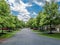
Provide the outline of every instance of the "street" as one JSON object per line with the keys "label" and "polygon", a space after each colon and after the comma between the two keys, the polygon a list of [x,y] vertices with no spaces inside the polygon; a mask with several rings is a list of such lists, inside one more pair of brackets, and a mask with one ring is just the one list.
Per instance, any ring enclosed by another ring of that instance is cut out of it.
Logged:
{"label": "street", "polygon": [[12,38],[10,38],[2,43],[0,45],[60,45],[60,40],[56,39],[54,39],[42,36],[39,36],[35,33],[30,30],[32,29],[26,28],[22,29],[20,30],[22,31],[17,32],[16,36],[15,34]]}

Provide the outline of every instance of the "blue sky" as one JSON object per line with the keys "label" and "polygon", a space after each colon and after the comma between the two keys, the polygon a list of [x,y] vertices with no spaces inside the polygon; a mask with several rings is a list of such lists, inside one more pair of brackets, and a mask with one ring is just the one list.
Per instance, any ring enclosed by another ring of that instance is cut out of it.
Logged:
{"label": "blue sky", "polygon": [[[27,21],[32,17],[36,17],[36,16],[39,12],[43,10],[42,6],[43,7],[45,3],[45,1],[50,2],[52,1],[50,0],[6,0],[9,4],[11,9],[11,13],[17,16],[19,20]],[[58,5],[59,3],[60,5],[60,0],[55,0],[53,1],[59,2]]]}

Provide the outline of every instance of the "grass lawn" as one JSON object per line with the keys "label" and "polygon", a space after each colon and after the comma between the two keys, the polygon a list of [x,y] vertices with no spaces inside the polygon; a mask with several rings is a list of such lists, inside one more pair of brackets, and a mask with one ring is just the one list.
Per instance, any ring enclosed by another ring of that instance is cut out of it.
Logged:
{"label": "grass lawn", "polygon": [[[37,34],[39,35],[46,36],[52,38],[60,39],[60,33],[53,33],[53,34],[48,34],[48,33],[45,33],[38,30],[33,30],[33,32],[38,32]],[[39,32],[40,32],[40,33]]]}
{"label": "grass lawn", "polygon": [[[9,38],[15,35],[18,31],[17,29],[16,31],[8,32],[4,31],[5,33],[4,34],[0,34],[0,40],[3,39]],[[1,29],[0,31],[1,33]]]}

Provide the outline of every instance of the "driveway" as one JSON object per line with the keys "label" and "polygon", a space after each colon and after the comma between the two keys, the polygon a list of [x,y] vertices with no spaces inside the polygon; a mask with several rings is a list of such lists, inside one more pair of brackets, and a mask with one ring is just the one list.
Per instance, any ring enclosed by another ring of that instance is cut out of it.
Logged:
{"label": "driveway", "polygon": [[32,29],[26,28],[22,29],[21,28],[21,32],[20,30],[16,35],[11,38],[7,40],[2,43],[0,43],[0,45],[60,45],[60,40],[56,39],[54,39],[42,36],[39,36],[35,33],[30,30]]}

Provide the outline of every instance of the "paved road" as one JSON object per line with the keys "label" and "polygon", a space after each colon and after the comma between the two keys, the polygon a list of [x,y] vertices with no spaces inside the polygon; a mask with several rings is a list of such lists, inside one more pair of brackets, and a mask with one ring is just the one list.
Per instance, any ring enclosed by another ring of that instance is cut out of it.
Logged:
{"label": "paved road", "polygon": [[19,32],[13,37],[5,41],[1,44],[0,45],[60,45],[60,40],[50,38],[42,36],[39,36],[31,31],[29,28],[25,28],[23,29]]}

